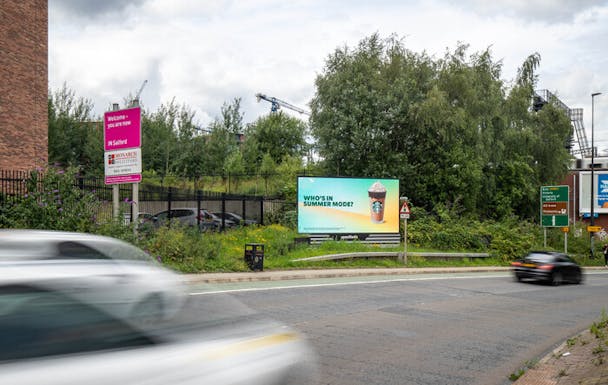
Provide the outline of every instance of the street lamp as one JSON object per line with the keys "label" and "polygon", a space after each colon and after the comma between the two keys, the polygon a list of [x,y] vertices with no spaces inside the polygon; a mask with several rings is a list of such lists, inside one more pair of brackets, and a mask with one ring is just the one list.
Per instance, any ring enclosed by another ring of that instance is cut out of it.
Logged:
{"label": "street lamp", "polygon": [[[595,153],[594,140],[594,100],[595,96],[601,95],[601,92],[591,93],[592,101],[592,108],[591,119],[592,123],[591,132],[591,152],[592,150],[591,159],[591,195],[590,218],[590,225],[594,227],[594,202],[595,204],[594,195],[594,157]],[[594,254],[593,239],[593,232],[590,232],[590,239],[591,257],[593,258]]]}

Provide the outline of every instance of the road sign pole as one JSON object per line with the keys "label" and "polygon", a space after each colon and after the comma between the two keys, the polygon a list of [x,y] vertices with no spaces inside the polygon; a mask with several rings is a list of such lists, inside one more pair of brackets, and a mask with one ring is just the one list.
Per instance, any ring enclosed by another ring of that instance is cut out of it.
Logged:
{"label": "road sign pole", "polygon": [[406,266],[407,264],[407,218],[405,218],[404,221],[404,248],[403,261]]}

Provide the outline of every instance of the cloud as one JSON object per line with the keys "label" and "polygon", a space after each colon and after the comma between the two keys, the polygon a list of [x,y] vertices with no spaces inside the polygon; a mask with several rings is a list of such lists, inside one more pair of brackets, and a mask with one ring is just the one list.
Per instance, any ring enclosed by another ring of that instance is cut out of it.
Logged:
{"label": "cloud", "polygon": [[[489,4],[482,0],[379,1],[259,0],[185,0],[89,1],[49,0],[49,79],[51,88],[60,87],[65,81],[77,94],[94,100],[97,113],[102,113],[111,102],[121,101],[137,91],[144,80],[149,80],[141,96],[144,107],[154,111],[160,104],[172,101],[192,107],[203,126],[219,116],[222,104],[241,97],[246,123],[268,113],[270,106],[264,102],[257,102],[254,95],[259,92],[282,99],[305,109],[315,93],[314,78],[322,72],[326,59],[337,47],[356,46],[360,40],[377,32],[384,38],[394,34],[403,38],[408,49],[438,57],[455,48],[459,41],[470,45],[469,54],[490,48],[494,58],[503,63],[503,79],[509,81],[515,77],[517,69],[531,53],[540,52],[542,59],[539,71],[541,88],[556,91],[570,107],[584,107],[586,116],[590,116],[590,88],[608,93],[607,58],[601,50],[608,44],[608,1],[556,1],[542,0],[532,3],[521,0],[498,0]],[[596,109],[596,119],[608,120]]]}
{"label": "cloud", "polygon": [[597,6],[606,6],[607,0],[537,0],[533,1],[525,0],[495,0],[491,1],[481,0],[447,0],[451,5],[474,12],[487,17],[507,17],[520,18],[528,22],[535,22],[552,24],[557,23],[569,23],[573,21],[577,15]]}
{"label": "cloud", "polygon": [[105,0],[101,1],[97,0],[49,0],[49,14],[54,15],[66,20],[74,20],[74,18],[80,18],[88,20],[92,20],[104,17],[108,15],[116,15],[124,12],[129,8],[141,6],[146,0]]}

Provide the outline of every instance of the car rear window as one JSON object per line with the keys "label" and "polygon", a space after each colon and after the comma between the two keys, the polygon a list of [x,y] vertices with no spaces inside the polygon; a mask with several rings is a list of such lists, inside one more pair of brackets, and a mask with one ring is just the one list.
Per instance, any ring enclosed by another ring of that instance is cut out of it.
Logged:
{"label": "car rear window", "polygon": [[58,243],[57,248],[59,252],[58,258],[77,259],[110,259],[109,256],[93,248],[78,242],[67,241]]}
{"label": "car rear window", "polygon": [[539,262],[551,262],[555,260],[555,256],[550,254],[538,253],[533,253],[528,255],[525,259],[528,260]]}

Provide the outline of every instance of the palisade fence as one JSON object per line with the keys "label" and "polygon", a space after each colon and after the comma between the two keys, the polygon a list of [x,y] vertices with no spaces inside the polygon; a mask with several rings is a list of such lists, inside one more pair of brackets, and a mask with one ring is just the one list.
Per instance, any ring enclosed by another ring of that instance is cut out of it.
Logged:
{"label": "palisade fence", "polygon": [[[205,209],[211,212],[232,212],[240,215],[246,219],[254,219],[261,225],[268,218],[288,207],[295,209],[295,204],[277,198],[254,195],[243,195],[199,190],[195,190],[140,184],[139,189],[139,202],[136,208],[132,201],[132,184],[121,184],[119,188],[119,194],[120,210],[126,222],[130,221],[134,213],[144,213],[153,215],[161,211],[182,208],[196,208]],[[28,171],[20,171],[0,170],[0,204],[15,203],[29,193],[28,187],[31,176]],[[95,194],[102,203],[100,210],[97,216],[99,221],[109,221],[112,216],[113,187],[105,184],[103,178],[77,177],[74,182],[74,187]],[[37,187],[38,191],[44,189],[40,181]]]}

